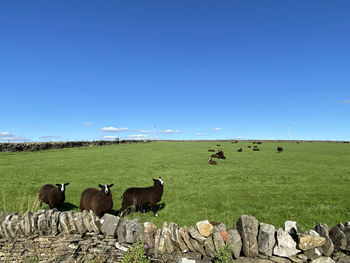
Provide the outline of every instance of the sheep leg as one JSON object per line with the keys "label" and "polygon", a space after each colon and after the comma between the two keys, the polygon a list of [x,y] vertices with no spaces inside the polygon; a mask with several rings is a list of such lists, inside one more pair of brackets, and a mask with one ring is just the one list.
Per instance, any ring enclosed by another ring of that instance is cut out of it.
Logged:
{"label": "sheep leg", "polygon": [[152,209],[153,212],[155,217],[159,216],[157,214],[158,209],[157,208],[156,203],[151,203]]}
{"label": "sheep leg", "polygon": [[42,201],[40,199],[40,210],[42,207]]}

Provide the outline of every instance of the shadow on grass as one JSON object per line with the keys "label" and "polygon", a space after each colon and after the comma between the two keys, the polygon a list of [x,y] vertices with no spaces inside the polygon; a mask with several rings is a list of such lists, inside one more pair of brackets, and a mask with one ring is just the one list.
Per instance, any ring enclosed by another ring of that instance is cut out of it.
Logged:
{"label": "shadow on grass", "polygon": [[68,211],[73,210],[79,207],[73,204],[68,202],[65,202],[60,206],[59,211]]}
{"label": "shadow on grass", "polygon": [[[122,216],[125,216],[131,213],[135,212],[144,213],[153,212],[152,207],[151,205],[145,205],[147,206],[143,206],[142,209],[136,209],[136,207],[134,206],[128,207],[125,212],[124,210],[124,215]],[[159,211],[163,209],[166,205],[164,202],[163,203],[157,204],[155,212],[157,213]],[[111,212],[110,213],[117,216],[120,216],[120,210],[111,210]]]}

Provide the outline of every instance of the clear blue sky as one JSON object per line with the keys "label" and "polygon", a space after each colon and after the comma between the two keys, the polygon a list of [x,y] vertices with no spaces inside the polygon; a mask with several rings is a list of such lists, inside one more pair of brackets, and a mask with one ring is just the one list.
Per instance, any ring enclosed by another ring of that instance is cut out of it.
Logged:
{"label": "clear blue sky", "polygon": [[154,125],[159,139],[288,139],[287,125],[290,124],[290,139],[350,140],[350,1],[299,0],[209,1],[198,0],[156,1],[85,1],[9,0],[0,2],[0,141],[26,141],[90,140],[105,138],[151,138]]}

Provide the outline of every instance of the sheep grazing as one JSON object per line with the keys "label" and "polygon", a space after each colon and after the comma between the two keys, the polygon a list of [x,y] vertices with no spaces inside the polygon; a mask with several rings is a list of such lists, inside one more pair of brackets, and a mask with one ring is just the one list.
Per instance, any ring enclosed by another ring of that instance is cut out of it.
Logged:
{"label": "sheep grazing", "polygon": [[114,184],[107,185],[103,185],[99,184],[98,186],[102,189],[100,190],[93,188],[91,188],[85,189],[82,193],[80,201],[80,209],[81,211],[86,210],[92,210],[96,215],[100,217],[102,216],[107,212],[112,209],[113,205],[112,194],[110,190],[110,189]]}
{"label": "sheep grazing", "polygon": [[259,148],[255,148],[254,146],[253,151],[260,151],[260,149]]}
{"label": "sheep grazing", "polygon": [[213,149],[208,149],[208,152],[215,152],[215,150]]}
{"label": "sheep grazing", "polygon": [[213,160],[210,158],[209,159],[209,164],[212,165],[217,165],[217,162]]}
{"label": "sheep grazing", "polygon": [[157,203],[160,202],[163,194],[164,183],[160,176],[159,179],[153,179],[154,183],[153,186],[143,188],[139,188],[133,187],[134,188],[129,188],[125,191],[121,197],[122,199],[122,205],[120,211],[120,215],[122,216],[125,209],[131,206],[135,206],[136,210],[142,210],[146,205],[151,205],[153,213],[157,218]]}
{"label": "sheep grazing", "polygon": [[248,147],[249,148],[251,148],[250,144]]}
{"label": "sheep grazing", "polygon": [[283,148],[281,147],[277,147],[277,151],[278,153],[283,152]]}
{"label": "sheep grazing", "polygon": [[218,147],[222,145],[218,144],[215,146],[219,146]]}
{"label": "sheep grazing", "polygon": [[219,159],[226,159],[225,155],[224,157],[224,153],[221,148],[219,151],[218,149],[217,155],[219,155]]}
{"label": "sheep grazing", "polygon": [[40,188],[39,192],[39,196],[38,198],[40,202],[40,209],[42,206],[42,202],[43,202],[49,205],[50,209],[56,208],[58,209],[62,204],[65,200],[65,186],[69,185],[69,183],[64,183],[62,184],[55,184],[57,187],[51,184],[47,184]]}
{"label": "sheep grazing", "polygon": [[242,150],[244,149],[240,148],[236,151],[238,152],[242,152]]}
{"label": "sheep grazing", "polygon": [[214,154],[213,155],[212,153],[211,158],[216,158],[220,159],[221,156],[216,153]]}

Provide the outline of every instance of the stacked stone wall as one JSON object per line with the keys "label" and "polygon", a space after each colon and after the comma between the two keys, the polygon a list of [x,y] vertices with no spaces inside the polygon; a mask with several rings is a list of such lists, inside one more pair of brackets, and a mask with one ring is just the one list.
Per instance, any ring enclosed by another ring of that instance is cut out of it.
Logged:
{"label": "stacked stone wall", "polygon": [[110,214],[105,214],[101,219],[91,211],[76,212],[72,211],[62,212],[55,210],[28,212],[22,215],[1,213],[0,218],[0,262],[27,262],[34,259],[40,262],[120,262],[128,250],[137,243],[143,242],[147,256],[151,262],[215,262],[219,252],[225,250],[229,254],[228,258],[230,262],[247,263],[245,262],[270,263],[310,262],[317,263],[325,263],[329,262],[350,263],[350,222],[342,223],[330,228],[325,224],[320,223],[312,230],[305,232],[299,232],[297,223],[293,221],[286,221],[284,228],[275,229],[273,225],[260,222],[252,216],[243,215],[238,219],[236,229],[227,229],[225,224],[218,222],[200,221],[194,226],[178,226],[177,224],[164,222],[161,229],[150,222],[139,223],[137,219],[120,218]]}
{"label": "stacked stone wall", "polygon": [[42,142],[20,143],[0,143],[0,152],[11,152],[32,151],[36,151],[54,149],[70,148],[81,147],[85,147],[100,146],[116,144],[136,143],[143,142],[152,142],[149,140],[116,140],[112,141],[79,141],[57,142]]}

